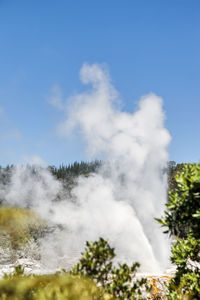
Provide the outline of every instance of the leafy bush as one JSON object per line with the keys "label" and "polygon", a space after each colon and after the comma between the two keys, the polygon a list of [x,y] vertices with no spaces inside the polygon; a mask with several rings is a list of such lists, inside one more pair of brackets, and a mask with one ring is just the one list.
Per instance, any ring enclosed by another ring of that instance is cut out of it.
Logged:
{"label": "leafy bush", "polygon": [[191,232],[197,237],[200,237],[200,173],[200,164],[184,164],[182,169],[175,177],[175,188],[169,192],[169,201],[166,205],[167,209],[165,212],[165,217],[157,220],[163,226],[167,228],[166,232],[181,238],[187,237],[187,234]]}
{"label": "leafy bush", "polygon": [[175,300],[196,300],[200,299],[200,273],[198,272],[189,272],[188,270],[188,272],[182,275],[178,286],[174,285],[174,280],[171,281],[169,287],[168,299]]}
{"label": "leafy bush", "polygon": [[11,245],[12,249],[16,250],[21,245],[27,242],[31,236],[32,236],[37,232],[44,226],[43,222],[39,219],[35,213],[29,210],[20,208],[2,207],[0,207],[0,237],[1,237],[5,236],[9,238]]}
{"label": "leafy bush", "polygon": [[85,278],[80,278],[66,274],[40,275],[36,275],[32,276],[23,274],[23,268],[18,267],[13,275],[7,275],[4,279],[0,281],[0,299],[5,300],[90,300],[105,300],[112,299],[100,292],[99,288],[90,280]]}
{"label": "leafy bush", "polygon": [[168,288],[168,298],[173,300],[176,299],[200,299],[200,219],[200,164],[184,164],[183,169],[175,176],[175,188],[170,193],[170,201],[166,204],[167,208],[164,218],[156,220],[162,225],[167,228],[166,232],[177,237],[177,240],[172,247],[172,254],[171,261],[176,264],[177,270],[174,278],[170,282]]}
{"label": "leafy bush", "polygon": [[151,289],[147,286],[147,280],[143,278],[139,280],[135,280],[134,276],[139,265],[140,264],[136,263],[129,267],[127,264],[119,264],[118,267],[114,266],[112,261],[115,256],[114,248],[111,248],[107,241],[101,238],[100,237],[99,241],[91,242],[86,242],[86,248],[80,260],[73,268],[71,273],[75,275],[84,276],[88,276],[101,286],[107,293],[118,299],[147,299],[142,297],[142,293],[143,294]]}
{"label": "leafy bush", "polygon": [[[177,267],[177,271],[174,278],[170,282],[168,288],[168,295],[169,299],[200,299],[200,271],[199,267],[200,259],[200,239],[195,239],[191,234],[185,239],[178,239],[176,243],[172,247],[172,255],[171,259],[172,263],[175,263]],[[188,297],[189,298],[183,298],[182,294]]]}

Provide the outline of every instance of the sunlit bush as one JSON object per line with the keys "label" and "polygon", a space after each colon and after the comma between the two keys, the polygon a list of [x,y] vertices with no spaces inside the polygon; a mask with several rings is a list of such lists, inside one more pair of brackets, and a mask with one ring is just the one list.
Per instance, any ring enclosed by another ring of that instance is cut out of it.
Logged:
{"label": "sunlit bush", "polygon": [[4,277],[0,282],[0,299],[3,300],[107,300],[112,298],[100,291],[100,289],[90,280],[86,278],[82,278],[71,276],[67,274],[39,275],[24,275],[22,268],[18,267],[13,275],[9,275]]}
{"label": "sunlit bush", "polygon": [[178,239],[172,247],[172,255],[171,259],[172,263],[176,264],[177,270],[174,278],[170,282],[168,288],[168,299],[176,300],[181,299],[189,300],[190,299],[200,299],[200,164],[184,164],[181,171],[175,176],[175,188],[170,193],[170,199],[166,206],[167,207],[164,218],[156,220],[168,229],[165,231],[175,236]]}
{"label": "sunlit bush", "polygon": [[[35,213],[27,209],[7,207],[1,207],[0,210],[0,235],[1,241],[4,236],[9,239],[9,240],[11,244],[11,248],[15,250],[17,249],[28,241],[30,237],[33,237],[44,225],[44,224]],[[1,242],[1,246],[3,246],[2,244]]]}

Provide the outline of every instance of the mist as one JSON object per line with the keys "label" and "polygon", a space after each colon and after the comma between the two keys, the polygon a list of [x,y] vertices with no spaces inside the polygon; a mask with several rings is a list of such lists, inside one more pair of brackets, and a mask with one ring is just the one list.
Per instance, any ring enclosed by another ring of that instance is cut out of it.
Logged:
{"label": "mist", "polygon": [[[170,135],[164,126],[165,116],[162,108],[163,100],[154,94],[143,96],[138,102],[137,109],[131,113],[123,111],[119,94],[112,84],[108,71],[105,67],[97,64],[90,65],[84,64],[80,72],[80,78],[82,83],[89,86],[88,91],[72,96],[64,103],[59,102],[59,109],[62,109],[66,120],[58,125],[58,131],[62,136],[73,134],[81,137],[85,142],[88,159],[102,158],[103,162],[97,173],[91,174],[88,178],[80,176],[70,196],[64,192],[62,183],[54,178],[52,174],[46,169],[36,165],[37,177],[30,168],[18,165],[14,168],[9,186],[4,190],[0,190],[4,195],[5,201],[10,205],[33,208],[48,224],[60,225],[52,233],[42,238],[40,242],[41,262],[48,268],[67,267],[75,262],[79,257],[84,248],[84,241],[95,241],[100,237],[106,238],[115,249],[117,254],[117,261],[131,263],[136,261],[140,262],[142,271],[151,272],[161,272],[166,269],[169,259],[169,244],[160,227],[153,218],[162,216],[167,194],[167,176],[164,170],[167,166],[168,156],[167,148],[170,142]],[[55,200],[58,195],[60,200]]]}

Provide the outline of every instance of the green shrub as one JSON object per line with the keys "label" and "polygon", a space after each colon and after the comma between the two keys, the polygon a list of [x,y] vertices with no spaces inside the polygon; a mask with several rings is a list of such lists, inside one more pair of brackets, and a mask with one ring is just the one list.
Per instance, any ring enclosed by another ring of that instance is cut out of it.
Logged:
{"label": "green shrub", "polygon": [[41,229],[44,225],[44,224],[35,213],[27,209],[8,207],[0,207],[0,237],[7,236],[5,237],[10,239],[9,240],[11,244],[11,248],[15,250],[28,241],[30,238],[32,236]]}
{"label": "green shrub", "polygon": [[167,209],[164,218],[156,220],[162,225],[167,228],[166,232],[177,237],[177,240],[172,247],[172,253],[171,262],[177,265],[177,270],[174,278],[170,282],[168,288],[168,298],[172,300],[177,299],[200,299],[200,219],[200,164],[184,164],[183,169],[175,176],[175,188],[170,193],[169,201],[166,205]]}
{"label": "green shrub", "polygon": [[178,237],[185,238],[191,231],[195,237],[200,238],[200,164],[184,164],[181,171],[176,174],[175,179],[175,188],[169,192],[169,200],[166,205],[167,209],[165,212],[164,218],[156,219],[161,225],[167,228],[165,232]]}
{"label": "green shrub", "polygon": [[38,275],[24,275],[22,267],[18,267],[13,275],[8,275],[3,278],[0,282],[0,299],[3,300],[104,300],[111,299],[106,294],[100,293],[100,289],[94,284],[94,282],[86,278],[81,278],[69,275],[69,274]]}
{"label": "green shrub", "polygon": [[200,272],[199,268],[198,263],[200,263],[200,239],[196,239],[191,234],[185,239],[178,239],[176,243],[172,247],[172,255],[171,259],[172,263],[176,264],[177,270],[175,275],[170,282],[168,288],[168,298],[172,300],[177,299],[200,299]]}
{"label": "green shrub", "polygon": [[99,241],[91,242],[86,242],[86,249],[78,263],[74,266],[71,273],[75,275],[88,276],[101,286],[107,293],[118,299],[147,299],[142,297],[142,294],[147,293],[150,289],[147,284],[147,280],[143,278],[139,280],[135,280],[134,276],[139,265],[138,263],[133,264],[131,267],[126,264],[119,264],[118,267],[114,266],[112,261],[115,256],[114,248],[111,248],[107,241],[101,238],[100,237]]}

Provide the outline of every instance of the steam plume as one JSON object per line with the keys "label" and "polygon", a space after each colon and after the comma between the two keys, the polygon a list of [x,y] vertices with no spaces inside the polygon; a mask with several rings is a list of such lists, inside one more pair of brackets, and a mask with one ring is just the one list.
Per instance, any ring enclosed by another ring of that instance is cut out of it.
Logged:
{"label": "steam plume", "polygon": [[[123,248],[123,252],[130,259],[136,259],[146,264],[156,265],[155,258],[162,263],[167,260],[168,247],[161,231],[153,218],[162,213],[166,199],[166,178],[163,172],[168,159],[166,148],[170,141],[170,135],[164,127],[164,114],[162,110],[162,99],[153,94],[142,97],[139,103],[138,110],[132,114],[120,111],[118,107],[119,101],[117,92],[111,84],[108,73],[98,65],[85,65],[81,68],[80,76],[83,83],[92,85],[92,89],[88,92],[76,96],[69,102],[73,102],[67,110],[67,121],[61,125],[62,132],[68,132],[69,128],[77,128],[86,139],[89,153],[93,158],[103,154],[106,162],[99,174],[79,185],[76,190],[79,198],[84,198],[84,190],[88,192],[83,202],[83,207],[90,198],[93,209],[92,216],[94,223],[99,212],[103,208],[98,227],[102,227],[101,222],[105,224],[105,234],[112,237],[119,250]],[[112,228],[112,234],[108,231]],[[98,204],[93,205],[96,200]]]}
{"label": "steam plume", "polygon": [[[55,266],[66,263],[66,257],[73,257],[75,253],[80,253],[86,240],[96,240],[101,236],[109,240],[116,249],[118,260],[124,260],[129,263],[138,260],[141,264],[144,271],[159,271],[166,266],[168,259],[168,252],[169,248],[162,232],[153,218],[161,215],[166,198],[166,176],[163,171],[166,166],[168,155],[166,148],[170,141],[170,135],[164,127],[164,114],[162,110],[162,99],[153,94],[147,95],[140,100],[137,111],[130,113],[120,111],[118,93],[112,85],[107,70],[96,64],[92,65],[84,64],[80,73],[81,80],[85,84],[91,84],[91,90],[75,96],[70,99],[66,111],[67,115],[66,121],[59,126],[59,130],[65,134],[72,130],[81,133],[87,143],[87,151],[91,158],[103,157],[104,162],[98,173],[87,178],[79,177],[77,186],[73,189],[72,198],[67,198],[60,182],[56,181],[48,171],[43,169],[40,170],[40,179],[35,179],[24,167],[17,167],[13,174],[9,191],[6,195],[6,199],[10,203],[32,207],[53,223],[62,225],[62,230],[57,230],[42,241],[42,258],[45,263]],[[59,192],[62,196],[61,202],[54,202],[55,197]]]}

